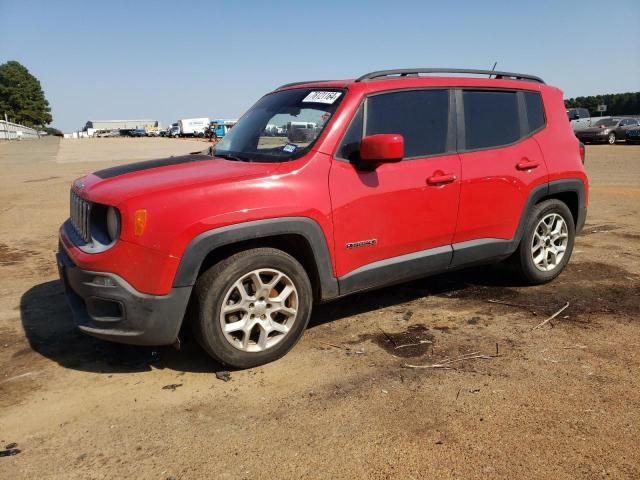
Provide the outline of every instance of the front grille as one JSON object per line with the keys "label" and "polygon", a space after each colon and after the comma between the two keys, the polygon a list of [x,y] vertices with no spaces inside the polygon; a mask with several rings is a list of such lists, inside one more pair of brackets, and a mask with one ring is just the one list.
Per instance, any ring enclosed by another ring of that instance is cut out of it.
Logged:
{"label": "front grille", "polygon": [[91,203],[81,197],[71,189],[70,198],[70,217],[72,225],[78,234],[85,242],[90,243],[91,239],[90,227]]}

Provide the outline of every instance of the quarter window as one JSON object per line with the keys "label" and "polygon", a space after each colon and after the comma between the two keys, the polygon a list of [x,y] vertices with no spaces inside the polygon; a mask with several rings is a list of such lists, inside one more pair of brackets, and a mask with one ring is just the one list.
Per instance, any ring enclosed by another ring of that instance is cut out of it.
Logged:
{"label": "quarter window", "polygon": [[405,158],[420,157],[445,153],[447,149],[447,141],[449,106],[449,90],[418,90],[394,92],[370,96],[367,101],[366,135],[383,134],[392,133],[404,136]]}
{"label": "quarter window", "polygon": [[519,120],[517,96],[516,92],[506,91],[463,91],[465,135],[466,150],[501,146],[513,143],[520,138],[520,124]]}
{"label": "quarter window", "polygon": [[535,92],[523,92],[527,117],[528,121],[529,133],[533,132],[544,126],[545,122],[544,112],[542,100],[540,94]]}

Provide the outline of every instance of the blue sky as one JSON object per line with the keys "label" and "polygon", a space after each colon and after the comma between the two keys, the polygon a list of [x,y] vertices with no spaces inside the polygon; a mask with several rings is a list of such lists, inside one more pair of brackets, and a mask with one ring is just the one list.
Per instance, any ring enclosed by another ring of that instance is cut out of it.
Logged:
{"label": "blue sky", "polygon": [[20,1],[0,0],[0,62],[17,59],[39,78],[52,107],[53,125],[66,131],[82,128],[87,119],[153,118],[166,123],[187,117],[236,118],[264,93],[281,84],[306,79],[350,78],[372,70],[403,67],[448,67],[489,68],[498,60],[498,69],[535,74],[564,90],[566,97],[640,90],[640,0],[592,1],[409,1],[252,1],[232,0],[211,2],[147,1]]}

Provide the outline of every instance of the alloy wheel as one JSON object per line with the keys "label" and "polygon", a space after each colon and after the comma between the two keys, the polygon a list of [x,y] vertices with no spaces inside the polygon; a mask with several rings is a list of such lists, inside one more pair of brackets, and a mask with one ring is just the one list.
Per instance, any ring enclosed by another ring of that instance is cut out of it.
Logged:
{"label": "alloy wheel", "polygon": [[546,272],[554,270],[561,263],[566,251],[569,240],[568,235],[568,228],[565,219],[560,215],[556,213],[551,213],[541,219],[535,229],[531,246],[531,253],[534,265],[540,270]]}
{"label": "alloy wheel", "polygon": [[298,292],[292,280],[284,273],[275,269],[258,269],[245,274],[233,284],[225,294],[219,316],[222,330],[225,338],[233,347],[246,352],[261,352],[271,348],[283,340],[291,329],[298,315]]}

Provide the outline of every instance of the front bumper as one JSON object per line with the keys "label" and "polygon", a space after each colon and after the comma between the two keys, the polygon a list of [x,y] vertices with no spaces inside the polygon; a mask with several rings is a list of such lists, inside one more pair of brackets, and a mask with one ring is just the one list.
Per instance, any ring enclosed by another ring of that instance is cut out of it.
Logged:
{"label": "front bumper", "polygon": [[191,287],[173,288],[166,296],[150,295],[139,292],[122,278],[114,274],[84,270],[75,265],[61,245],[56,256],[59,273],[74,319],[80,330],[95,337],[116,342],[140,345],[169,345],[176,341],[191,292]]}
{"label": "front bumper", "polygon": [[608,142],[608,134],[604,135],[605,134],[580,134],[579,132],[575,135],[581,142],[586,143],[604,143]]}

